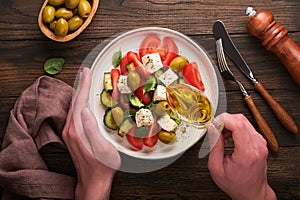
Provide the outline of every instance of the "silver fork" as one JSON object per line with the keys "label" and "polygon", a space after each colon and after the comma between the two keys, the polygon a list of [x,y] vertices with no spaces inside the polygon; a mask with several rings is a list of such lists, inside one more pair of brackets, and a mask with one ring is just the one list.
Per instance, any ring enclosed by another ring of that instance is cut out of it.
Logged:
{"label": "silver fork", "polygon": [[277,140],[274,134],[261,114],[257,108],[252,98],[248,93],[244,87],[241,82],[236,79],[231,71],[228,66],[226,60],[223,49],[222,43],[222,39],[221,38],[216,41],[216,46],[217,58],[219,65],[219,69],[222,75],[225,79],[233,81],[237,83],[240,89],[244,96],[244,100],[248,106],[251,111],[254,118],[260,131],[266,140],[270,149],[271,150],[276,153],[278,152],[278,145]]}
{"label": "silver fork", "polygon": [[221,38],[216,41],[216,47],[217,57],[219,65],[219,69],[222,75],[225,79],[233,81],[237,83],[241,91],[245,97],[248,97],[249,95],[245,88],[244,87],[241,82],[236,79],[231,71],[228,66],[226,60],[225,55],[223,49],[222,43],[222,39]]}

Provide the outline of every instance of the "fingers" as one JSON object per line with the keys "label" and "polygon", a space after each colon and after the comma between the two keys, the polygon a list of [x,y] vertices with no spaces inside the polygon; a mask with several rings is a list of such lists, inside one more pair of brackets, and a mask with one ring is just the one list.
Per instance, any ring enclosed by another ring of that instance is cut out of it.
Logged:
{"label": "fingers", "polygon": [[[91,79],[92,75],[90,69],[88,68],[83,68],[82,74],[80,75],[80,79],[74,96],[75,100],[76,111],[77,110],[79,110],[80,113],[83,108],[87,107],[88,100],[89,96],[89,93],[91,85]],[[74,112],[76,112],[75,110],[74,108]]]}
{"label": "fingers", "polygon": [[75,81],[74,85],[74,89],[72,99],[73,106],[74,104],[74,103],[77,98],[79,90],[80,90],[82,78],[82,74],[83,72],[81,71],[78,76],[77,78],[76,76],[77,85]]}
{"label": "fingers", "polygon": [[72,109],[72,105],[70,105],[66,120],[65,125],[62,132],[62,136],[65,141],[67,139],[70,126],[72,119],[72,112],[73,114]]}
{"label": "fingers", "polygon": [[[86,108],[88,104],[89,92],[91,84],[91,72],[89,68],[83,68],[83,70],[80,75],[80,79],[79,81],[73,97],[73,105],[72,103],[73,116],[72,114],[73,119],[74,127],[80,139],[84,144],[88,143],[88,139],[87,139],[83,129],[81,118],[81,111],[85,108]],[[88,144],[87,148],[91,153],[92,150],[88,147],[90,147]]]}
{"label": "fingers", "polygon": [[218,166],[218,168],[221,168],[223,166],[224,156],[224,138],[223,136],[218,129],[214,126],[209,126],[207,134],[208,134],[211,150],[209,155],[208,166],[211,171],[214,167]]}
{"label": "fingers", "polygon": [[[99,141],[99,137],[100,139],[104,139],[102,135],[101,134],[100,135],[98,130],[99,130],[97,122],[95,117],[92,112],[91,112],[89,108],[86,108],[82,110],[81,115],[82,122],[85,134],[88,139],[89,143],[90,146],[95,141]],[[100,141],[101,143],[101,140]]]}
{"label": "fingers", "polygon": [[233,115],[226,113],[225,112],[224,123],[225,128],[231,131],[233,142],[234,140],[235,148],[235,152],[244,151],[248,151],[253,146],[252,143],[251,135],[248,133],[253,131],[252,126],[245,116],[241,114],[237,114]]}
{"label": "fingers", "polygon": [[103,164],[113,169],[118,169],[120,165],[120,157],[115,147],[105,138],[99,133],[99,130],[97,121],[94,115],[90,109],[86,108],[82,111],[81,115],[84,131],[89,143],[84,145],[89,145],[92,152],[93,156]]}

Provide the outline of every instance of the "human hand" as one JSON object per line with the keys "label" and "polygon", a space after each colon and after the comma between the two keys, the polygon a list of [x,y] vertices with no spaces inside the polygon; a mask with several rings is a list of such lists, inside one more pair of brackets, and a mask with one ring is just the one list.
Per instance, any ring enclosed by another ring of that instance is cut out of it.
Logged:
{"label": "human hand", "polygon": [[[212,148],[209,156],[208,167],[212,178],[218,187],[226,193],[233,199],[241,199],[245,200],[250,199],[276,199],[276,195],[269,185],[267,179],[267,161],[268,151],[266,142],[262,136],[258,133],[244,115],[239,114],[235,115],[231,115],[227,113],[223,113],[215,119],[218,120],[223,121],[225,128],[229,131],[220,135],[219,131],[214,126],[210,126],[208,130],[208,135],[211,141],[216,141],[215,145]],[[224,155],[224,143],[225,137],[228,137],[228,133],[231,135],[234,142],[234,152],[230,155]]]}
{"label": "human hand", "polygon": [[65,143],[69,151],[77,172],[78,181],[76,187],[75,198],[80,200],[85,199],[91,200],[96,199],[109,199],[110,190],[113,177],[117,169],[119,169],[121,161],[119,154],[115,147],[100,134],[97,122],[95,117],[88,107],[88,100],[91,83],[91,72],[89,68],[84,68],[80,75],[79,83],[74,93],[67,119],[62,135]]}

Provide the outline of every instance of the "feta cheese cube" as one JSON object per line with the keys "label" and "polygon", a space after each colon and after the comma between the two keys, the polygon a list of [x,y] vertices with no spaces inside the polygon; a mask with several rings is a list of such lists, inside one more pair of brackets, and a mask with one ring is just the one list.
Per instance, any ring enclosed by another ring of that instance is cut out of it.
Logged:
{"label": "feta cheese cube", "polygon": [[160,127],[166,131],[170,132],[175,131],[175,130],[177,127],[178,126],[175,121],[171,119],[171,117],[167,114],[166,114],[160,118],[157,122],[160,126]]}
{"label": "feta cheese cube", "polygon": [[151,54],[146,54],[146,55],[142,57],[142,62],[143,64],[150,73],[153,73],[163,67],[163,66],[159,53],[153,53]]}
{"label": "feta cheese cube", "polygon": [[166,100],[166,87],[165,87],[162,85],[157,85],[157,87],[154,93],[153,100],[154,101],[161,101]]}
{"label": "feta cheese cube", "polygon": [[127,82],[127,76],[123,75],[120,75],[119,79],[118,80],[118,84],[117,84],[119,91],[123,94],[127,93],[131,93],[132,92],[130,88],[128,87]]}
{"label": "feta cheese cube", "polygon": [[165,86],[169,86],[171,84],[176,80],[178,79],[178,77],[176,73],[171,69],[170,68],[162,74],[159,78],[159,79]]}
{"label": "feta cheese cube", "polygon": [[145,109],[143,108],[137,111],[135,116],[137,127],[146,126],[150,126],[153,122],[154,121],[152,113],[149,109]]}

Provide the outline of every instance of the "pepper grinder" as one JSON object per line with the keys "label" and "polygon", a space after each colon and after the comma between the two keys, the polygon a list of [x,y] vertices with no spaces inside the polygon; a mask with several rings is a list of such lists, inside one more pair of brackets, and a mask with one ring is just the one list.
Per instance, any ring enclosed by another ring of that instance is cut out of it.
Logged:
{"label": "pepper grinder", "polygon": [[288,31],[282,26],[277,23],[274,19],[274,17],[270,11],[264,9],[256,11],[251,7],[246,8],[246,13],[249,17],[247,24],[247,29],[250,34],[257,38],[261,40],[262,45],[268,50],[273,52],[280,60],[286,68],[297,84],[300,84],[300,48],[288,35]]}

